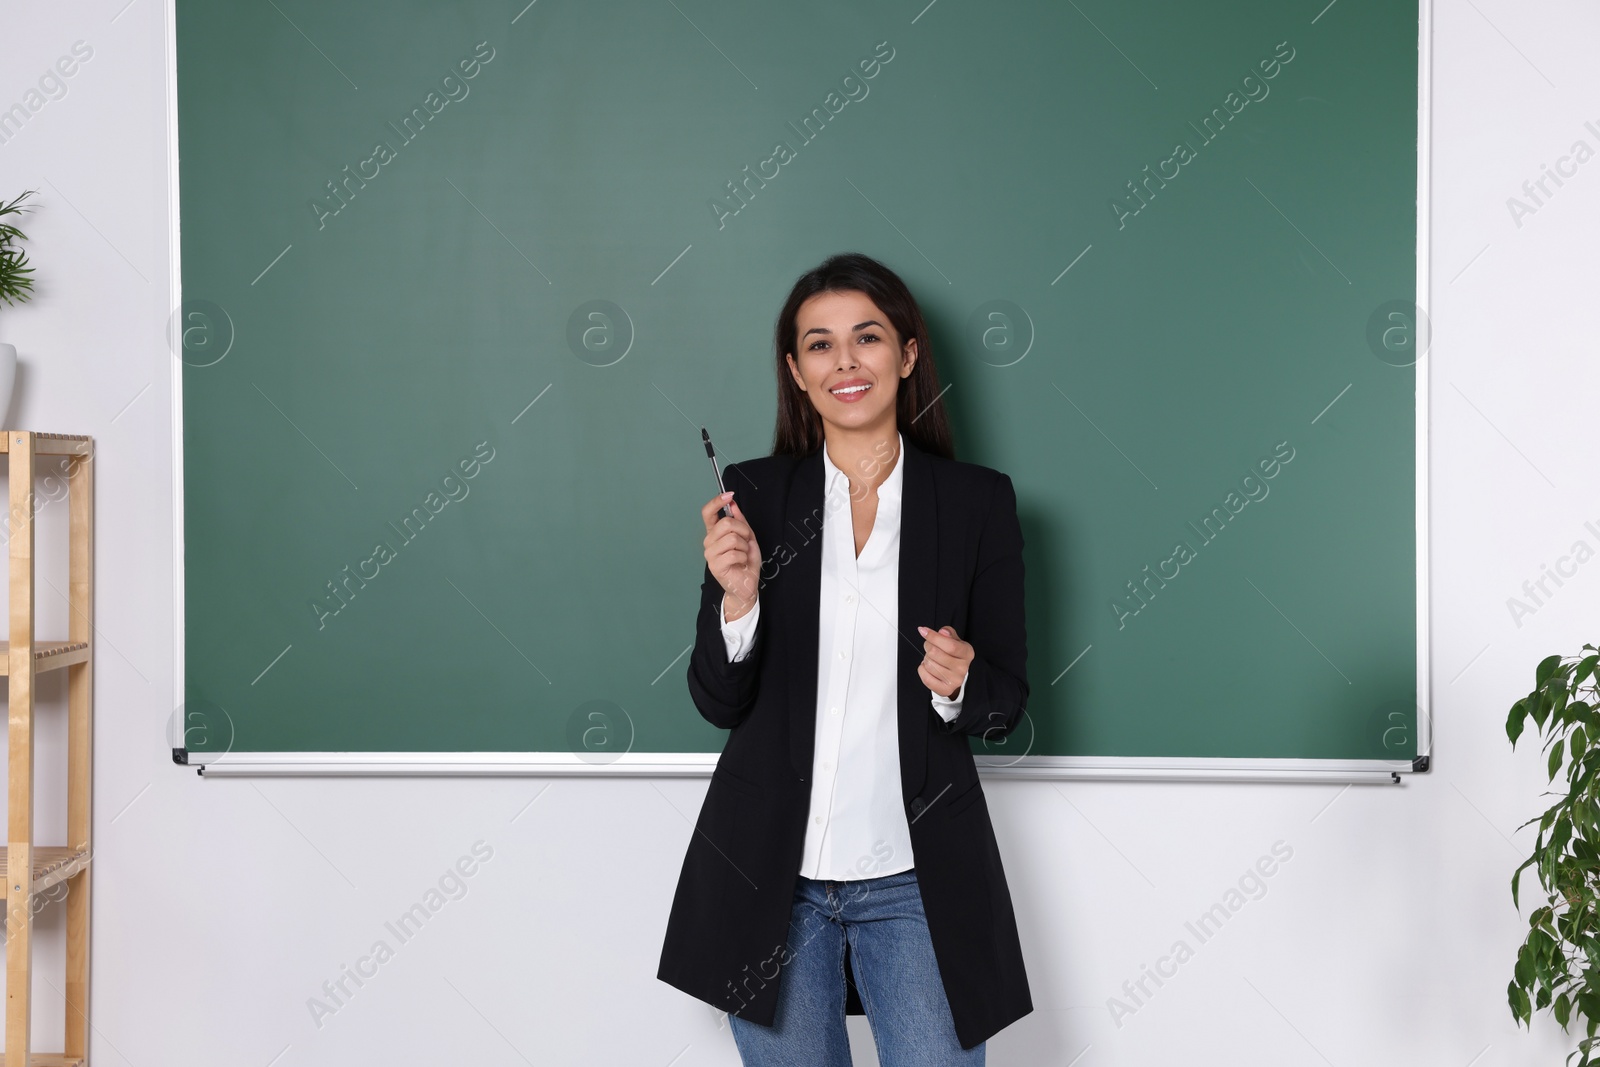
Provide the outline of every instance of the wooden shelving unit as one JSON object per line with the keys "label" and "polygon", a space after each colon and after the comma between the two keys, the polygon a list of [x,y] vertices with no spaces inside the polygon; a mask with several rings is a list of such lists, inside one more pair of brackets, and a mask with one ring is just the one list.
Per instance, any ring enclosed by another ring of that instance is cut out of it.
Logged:
{"label": "wooden shelving unit", "polygon": [[[88,1024],[92,736],[92,475],[93,441],[86,435],[46,434],[12,430],[4,432],[0,450],[8,454],[10,549],[9,640],[0,645],[0,659],[8,684],[8,836],[0,861],[7,878],[5,1054],[0,1063],[38,1067],[84,1067],[88,1056]],[[67,641],[35,641],[35,511],[39,507],[34,468],[36,456],[68,456],[66,471],[69,537],[69,619]],[[34,697],[36,676],[52,670],[66,670],[68,696],[67,845],[49,846],[34,844]],[[64,882],[66,886],[66,955],[64,1052],[31,1053],[32,935],[37,894]]]}

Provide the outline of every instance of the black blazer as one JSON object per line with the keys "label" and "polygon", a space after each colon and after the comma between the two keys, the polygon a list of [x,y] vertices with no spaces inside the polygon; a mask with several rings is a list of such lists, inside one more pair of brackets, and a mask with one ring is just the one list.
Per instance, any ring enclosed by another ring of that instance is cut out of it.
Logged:
{"label": "black blazer", "polygon": [[[1012,732],[1024,714],[1027,696],[1022,540],[1011,479],[998,471],[925,453],[904,436],[899,584],[898,729],[901,781],[919,886],[935,954],[961,1046],[969,1049],[1033,1009],[1009,892],[970,745],[972,735],[996,741]],[[750,654],[730,664],[718,619],[723,591],[706,566],[687,680],[692,701],[708,722],[730,731],[691,837],[670,911],[657,978],[756,1024],[772,1025],[809,810],[814,742],[824,480],[821,450],[806,457],[770,456],[728,465],[724,476],[754,532],[762,554],[761,609]],[[936,714],[917,669],[925,654],[918,624],[937,629],[947,624],[974,647],[959,717],[948,724]],[[863,1013],[853,982],[847,990],[849,1013]]]}

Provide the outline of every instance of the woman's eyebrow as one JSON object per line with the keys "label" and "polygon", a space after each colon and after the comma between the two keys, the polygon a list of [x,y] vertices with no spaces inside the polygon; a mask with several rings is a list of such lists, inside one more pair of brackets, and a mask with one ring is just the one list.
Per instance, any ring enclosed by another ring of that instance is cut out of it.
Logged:
{"label": "woman's eyebrow", "polygon": [[[876,325],[883,329],[882,324],[874,320],[867,320],[852,327],[852,332],[860,330],[867,326]],[[824,327],[815,327],[806,331],[802,336],[808,336],[813,333],[818,333],[831,334],[831,330]]]}

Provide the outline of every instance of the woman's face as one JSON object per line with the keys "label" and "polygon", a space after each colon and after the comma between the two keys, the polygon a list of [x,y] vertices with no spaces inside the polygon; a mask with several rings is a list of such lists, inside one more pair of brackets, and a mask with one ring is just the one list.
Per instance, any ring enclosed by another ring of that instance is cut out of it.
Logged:
{"label": "woman's face", "polygon": [[866,294],[858,291],[820,292],[801,303],[796,316],[797,351],[786,355],[792,378],[807,394],[826,426],[852,430],[894,428],[898,382],[910,374],[917,358],[915,338],[903,345],[888,317]]}

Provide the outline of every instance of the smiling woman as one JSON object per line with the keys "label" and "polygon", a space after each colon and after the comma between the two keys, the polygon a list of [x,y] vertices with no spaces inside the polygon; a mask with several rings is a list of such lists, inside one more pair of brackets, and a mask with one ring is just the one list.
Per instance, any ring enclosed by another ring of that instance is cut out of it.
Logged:
{"label": "smiling woman", "polygon": [[[826,395],[845,405],[860,405],[860,411],[849,425],[865,424],[879,419],[893,403],[893,391],[881,390],[869,401],[868,395],[878,381],[909,376],[916,357],[916,338],[909,339],[902,352],[891,330],[881,319],[887,318],[864,293],[845,291],[819,294],[805,305],[803,319],[810,324],[801,335],[798,362],[792,353],[786,357],[796,385],[819,401]],[[860,318],[847,328],[842,324]],[[837,321],[839,328],[825,325]],[[848,368],[841,378],[839,368]]]}
{"label": "smiling woman", "polygon": [[874,270],[886,269],[863,255],[836,255],[806,277],[811,281],[796,288],[777,318],[776,351],[782,353],[774,453],[813,453],[825,440],[823,411],[842,419],[840,441],[870,427],[881,429],[886,420],[913,435],[924,449],[952,459],[954,452],[946,422],[928,409],[941,392],[924,319],[909,291],[882,282]]}
{"label": "smiling woman", "polygon": [[744,1064],[849,1063],[845,1015],[868,1014],[883,1067],[982,1067],[986,1038],[1033,1010],[1015,917],[969,738],[1004,739],[1021,721],[1028,697],[1021,533],[1012,481],[999,471],[955,459],[925,321],[904,282],[882,263],[852,252],[832,257],[797,280],[778,317],[774,349],[779,404],[772,454],[727,466],[724,492],[703,504],[705,569],[687,689],[703,718],[730,733],[691,837],[669,918],[657,977],[725,1011]]}

